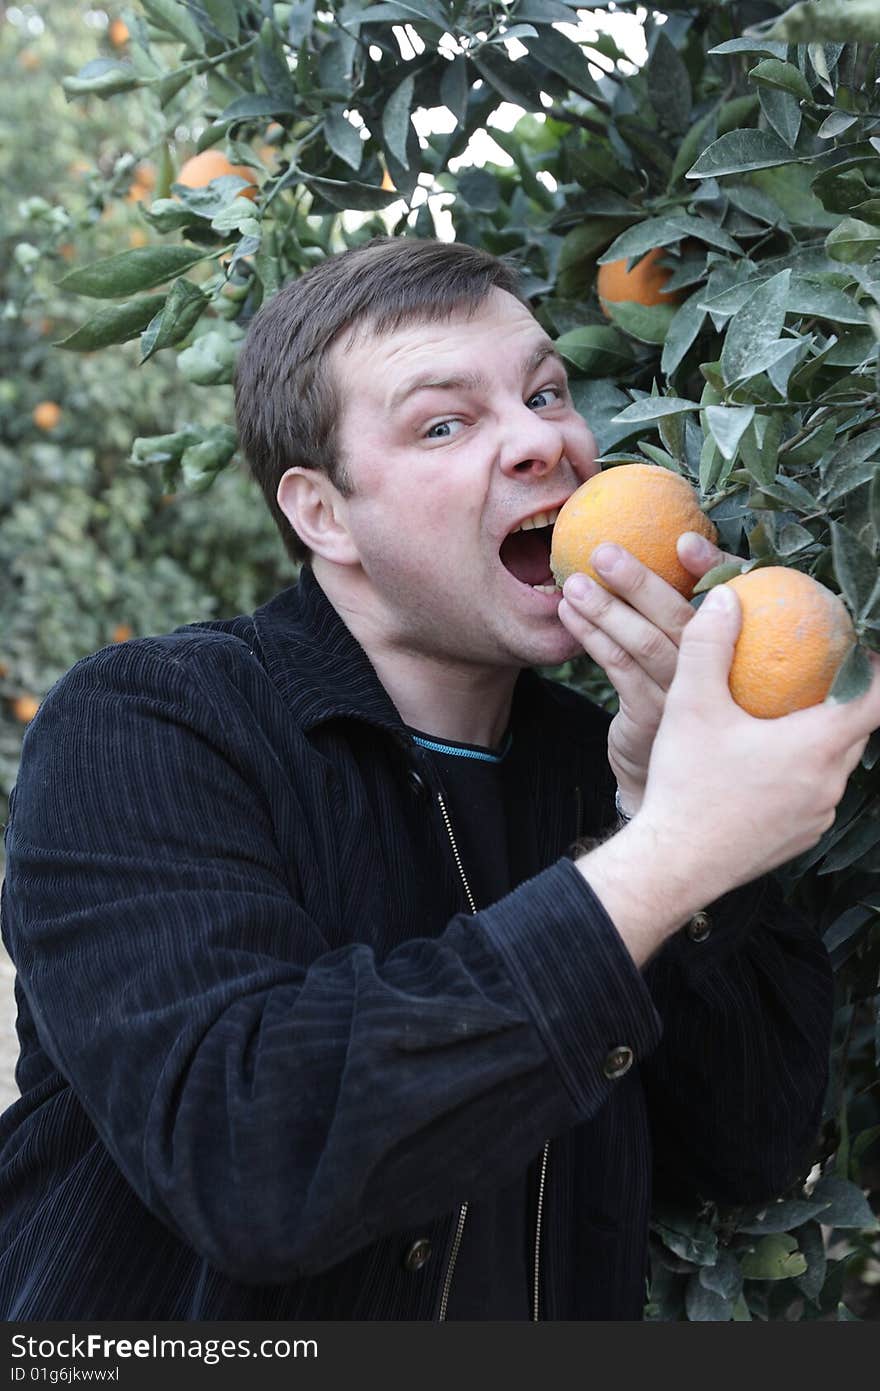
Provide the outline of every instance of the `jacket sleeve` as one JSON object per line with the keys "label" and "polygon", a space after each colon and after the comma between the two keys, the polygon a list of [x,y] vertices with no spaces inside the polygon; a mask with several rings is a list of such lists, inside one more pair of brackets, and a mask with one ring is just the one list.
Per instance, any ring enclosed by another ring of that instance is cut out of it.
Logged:
{"label": "jacket sleeve", "polygon": [[[612,925],[565,857],[475,916],[456,914],[437,939],[412,938],[380,960],[366,945],[329,948],[325,925],[304,911],[275,837],[275,824],[244,740],[264,737],[252,719],[231,719],[230,710],[245,708],[228,642],[176,647],[161,639],[143,639],[85,657],[55,685],[26,733],[8,830],[4,927],[41,1046],[74,1092],[114,1161],[145,1205],[210,1263],[242,1282],[277,1283],[328,1268],[381,1235],[445,1214],[488,1184],[512,1181],[535,1156],[544,1140],[595,1114],[617,1085],[605,1072],[606,1057],[623,1036],[642,1057],[658,1044],[662,1025],[649,991]],[[310,817],[292,786],[284,816],[300,837],[296,854],[307,867]]]}
{"label": "jacket sleeve", "polygon": [[649,963],[644,975],[664,1024],[662,1042],[642,1066],[655,1147],[655,1198],[693,1198],[697,1195],[727,1205],[760,1203],[778,1196],[798,1177],[818,1134],[828,1077],[833,1007],[833,977],[827,952],[813,925],[785,900],[776,880],[769,875],[729,894],[708,908],[710,931],[704,941],[693,940],[682,930]]}

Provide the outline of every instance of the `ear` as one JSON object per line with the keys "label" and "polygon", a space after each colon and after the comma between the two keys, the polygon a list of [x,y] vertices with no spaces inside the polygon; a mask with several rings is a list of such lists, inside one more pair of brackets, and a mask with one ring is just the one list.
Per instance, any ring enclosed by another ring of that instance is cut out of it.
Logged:
{"label": "ear", "polygon": [[337,564],[348,565],[356,563],[358,559],[357,551],[346,527],[344,500],[327,476],[316,469],[295,466],[286,471],[279,482],[276,497],[278,505],[297,534],[313,553]]}

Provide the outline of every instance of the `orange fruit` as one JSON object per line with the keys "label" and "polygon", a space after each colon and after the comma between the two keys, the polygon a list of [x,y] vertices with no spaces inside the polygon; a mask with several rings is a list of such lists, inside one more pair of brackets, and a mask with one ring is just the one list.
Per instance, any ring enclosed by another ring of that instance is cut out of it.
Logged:
{"label": "orange fruit", "polygon": [[686,479],[658,465],[625,464],[600,472],[579,487],[564,504],[553,527],[549,566],[560,589],[569,575],[579,571],[609,589],[591,566],[589,557],[602,542],[613,542],[623,547],[689,599],[697,579],[679,562],[675,542],[682,533],[692,530],[716,543],[716,528],[701,509],[698,495]]}
{"label": "orange fruit", "polygon": [[15,718],[20,722],[25,724],[30,722],[36,714],[40,704],[39,698],[29,694],[25,694],[12,701],[12,711]]}
{"label": "orange fruit", "polygon": [[37,403],[32,412],[32,419],[38,428],[45,431],[50,431],[56,428],[62,417],[61,407],[54,401],[48,400]]}
{"label": "orange fruit", "polygon": [[736,644],[729,682],[734,701],[750,714],[759,718],[775,718],[825,701],[840,667],[856,640],[853,624],[841,598],[807,574],[787,567],[776,566],[756,569],[727,582],[739,598],[743,614],[741,631]]}
{"label": "orange fruit", "polygon": [[156,179],[155,169],[148,163],[140,163],[135,168],[131,184],[126,195],[126,202],[140,202],[145,200],[152,191],[155,185]]}
{"label": "orange fruit", "polygon": [[652,248],[631,269],[627,270],[627,258],[599,265],[597,280],[597,290],[602,310],[606,317],[611,317],[605,306],[606,302],[632,301],[648,306],[679,303],[682,298],[682,291],[665,292],[664,287],[672,274],[672,270],[658,263],[666,248]]}
{"label": "orange fruit", "polygon": [[148,241],[147,233],[141,228],[135,228],[130,231],[128,240],[130,248],[139,248],[145,246]]}
{"label": "orange fruit", "polygon": [[208,149],[187,160],[180,170],[175,182],[193,188],[204,187],[216,178],[227,175],[236,175],[249,181],[254,187],[241,190],[240,195],[255,200],[258,196],[256,173],[246,165],[233,165],[221,151],[214,149]]}
{"label": "orange fruit", "polygon": [[58,246],[58,254],[66,261],[71,261],[75,254],[75,249],[72,243],[66,242]]}
{"label": "orange fruit", "polygon": [[115,18],[110,23],[108,27],[108,37],[111,44],[114,48],[121,48],[128,42],[130,35],[128,28],[124,21],[119,18]]}
{"label": "orange fruit", "polygon": [[17,60],[19,65],[23,70],[31,72],[39,70],[41,66],[41,59],[39,55],[31,49],[24,49],[19,52]]}
{"label": "orange fruit", "polygon": [[126,624],[119,624],[113,629],[112,640],[115,643],[120,643],[129,640],[133,635],[133,631],[130,625]]}

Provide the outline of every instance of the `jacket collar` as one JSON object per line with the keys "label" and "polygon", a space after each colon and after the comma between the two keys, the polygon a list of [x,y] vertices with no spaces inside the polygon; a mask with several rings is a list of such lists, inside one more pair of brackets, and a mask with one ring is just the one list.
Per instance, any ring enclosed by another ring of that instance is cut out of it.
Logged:
{"label": "jacket collar", "polygon": [[[400,735],[406,726],[362,646],[352,634],[318,582],[309,563],[303,563],[296,584],[284,590],[254,612],[254,623],[268,673],[302,729],[306,732],[325,721],[341,717],[361,719]],[[544,700],[543,683],[533,670],[525,668],[519,674],[514,691],[512,714],[514,725],[523,720],[539,719]]]}

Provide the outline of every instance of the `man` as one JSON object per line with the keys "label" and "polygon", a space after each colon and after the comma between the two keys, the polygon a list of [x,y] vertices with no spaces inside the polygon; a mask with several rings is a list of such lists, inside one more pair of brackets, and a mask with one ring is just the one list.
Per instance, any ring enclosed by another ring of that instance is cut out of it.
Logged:
{"label": "man", "polygon": [[[737,606],[707,601],[698,613],[626,554],[611,555],[615,596],[545,593],[547,520],[596,467],[595,442],[573,406],[562,364],[502,262],[466,246],[384,238],[330,260],[282,290],[254,320],[240,366],[236,399],[243,442],[293,558],[308,557],[297,582],[256,612],[106,649],[79,662],[50,692],[26,737],[8,832],[3,931],[19,975],[20,1097],[0,1127],[0,1288],[5,1319],[639,1319],[644,1302],[652,1192],[746,1203],[771,1198],[797,1176],[818,1127],[830,1039],[829,961],[812,928],[784,905],[765,874],[819,839],[880,715],[880,677],[862,700],[763,722],[733,705],[725,681],[739,622]],[[603,661],[622,698],[618,717],[532,671],[586,651]],[[688,538],[679,547],[695,575],[714,563]]]}

